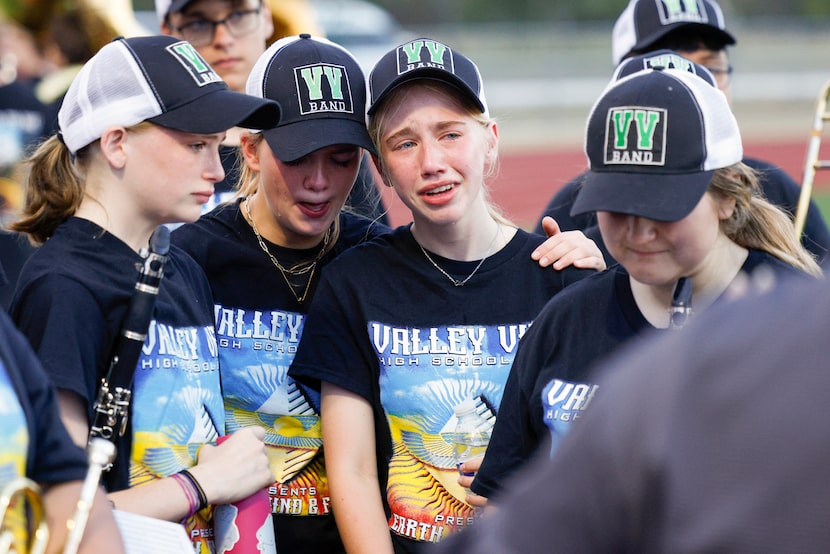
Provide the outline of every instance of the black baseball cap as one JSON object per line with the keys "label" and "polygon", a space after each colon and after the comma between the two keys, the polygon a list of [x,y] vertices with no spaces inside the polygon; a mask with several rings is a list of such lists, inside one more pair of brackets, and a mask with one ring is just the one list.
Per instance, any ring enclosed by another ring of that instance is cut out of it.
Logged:
{"label": "black baseball cap", "polygon": [[62,139],[72,153],[98,139],[108,127],[121,125],[127,127],[146,121],[165,127],[190,133],[207,134],[219,133],[236,126],[261,129],[276,125],[281,110],[276,102],[231,91],[189,42],[170,36],[158,35],[142,37],[119,38],[106,45],[84,65],[68,89],[57,116]]}
{"label": "black baseball cap", "polygon": [[470,59],[446,45],[431,38],[419,38],[400,45],[383,55],[370,72],[369,81],[370,106],[367,114],[372,115],[376,108],[391,91],[404,83],[418,79],[431,79],[441,81],[451,85],[467,96],[482,113],[489,113],[483,89],[483,82],[478,68]]}
{"label": "black baseball cap", "polygon": [[702,32],[713,34],[722,40],[724,45],[734,45],[736,41],[732,34],[726,30],[723,13],[716,0],[688,0],[673,2],[668,2],[661,0],[631,0],[614,25],[612,37],[612,58],[615,66],[631,53],[645,50],[671,32],[684,27],[699,27]]}
{"label": "black baseball cap", "polygon": [[600,211],[622,213],[660,221],[677,221],[688,215],[695,207],[707,189],[716,169],[730,166],[741,161],[743,153],[739,129],[725,96],[708,82],[684,70],[653,68],[639,71],[610,84],[591,110],[586,130],[585,147],[589,168],[571,211],[571,215]]}
{"label": "black baseball cap", "polygon": [[703,66],[696,63],[669,49],[663,49],[631,57],[622,61],[615,70],[612,76],[612,81],[616,81],[622,78],[643,70],[658,67],[665,69],[674,69],[688,72],[702,78],[712,86],[717,88],[716,80],[710,71]]}
{"label": "black baseball cap", "polygon": [[258,59],[248,79],[246,89],[249,95],[278,101],[282,109],[279,124],[262,132],[276,157],[284,162],[291,162],[322,148],[339,144],[357,145],[374,153],[375,149],[366,129],[365,116],[366,94],[365,78],[358,62],[344,47],[323,38],[303,34],[280,39],[269,47]]}

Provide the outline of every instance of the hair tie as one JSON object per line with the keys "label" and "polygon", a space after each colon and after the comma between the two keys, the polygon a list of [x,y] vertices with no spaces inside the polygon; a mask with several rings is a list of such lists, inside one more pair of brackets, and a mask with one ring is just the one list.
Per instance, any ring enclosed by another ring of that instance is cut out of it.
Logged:
{"label": "hair tie", "polygon": [[179,474],[189,480],[193,488],[197,494],[199,503],[196,511],[199,511],[203,509],[208,506],[208,501],[205,493],[203,489],[199,483],[193,475],[186,469],[179,471]]}

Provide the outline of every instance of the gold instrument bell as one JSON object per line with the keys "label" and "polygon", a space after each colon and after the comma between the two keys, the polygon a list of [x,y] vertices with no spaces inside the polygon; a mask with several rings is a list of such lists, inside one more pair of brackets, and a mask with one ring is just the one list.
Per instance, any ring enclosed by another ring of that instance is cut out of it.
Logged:
{"label": "gold instrument bell", "polygon": [[48,540],[48,530],[44,514],[40,488],[34,481],[24,477],[18,477],[5,485],[0,492],[0,549],[1,554],[14,553],[20,554],[24,553],[41,554],[45,551]]}

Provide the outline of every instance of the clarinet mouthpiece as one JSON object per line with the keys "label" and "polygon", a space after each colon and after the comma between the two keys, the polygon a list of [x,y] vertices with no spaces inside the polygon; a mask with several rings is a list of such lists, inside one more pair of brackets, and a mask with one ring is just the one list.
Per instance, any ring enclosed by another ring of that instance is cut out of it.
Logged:
{"label": "clarinet mouthpiece", "polygon": [[162,224],[155,229],[150,238],[150,252],[165,256],[168,253],[170,245],[170,229]]}

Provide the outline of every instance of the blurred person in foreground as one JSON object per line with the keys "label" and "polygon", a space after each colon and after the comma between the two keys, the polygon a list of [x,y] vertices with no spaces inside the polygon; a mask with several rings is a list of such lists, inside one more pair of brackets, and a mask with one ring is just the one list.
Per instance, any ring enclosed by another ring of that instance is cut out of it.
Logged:
{"label": "blurred person in foreground", "polygon": [[[73,518],[87,471],[87,461],[82,449],[74,444],[61,421],[55,392],[49,378],[25,338],[15,327],[5,312],[0,312],[0,427],[2,434],[0,445],[0,489],[5,489],[16,479],[23,477],[30,479],[40,486],[49,536],[48,552],[61,552],[67,536],[67,521]],[[79,551],[94,553],[106,551],[114,554],[123,551],[120,535],[103,490],[99,488],[94,500]],[[34,538],[23,533],[25,516],[17,504],[11,503],[12,514],[4,514],[3,529],[15,532],[14,546],[17,552],[29,552],[24,545]],[[14,520],[22,525],[17,531],[5,525]]]}
{"label": "blurred person in foreground", "polygon": [[[162,33],[183,38],[192,44],[228,85],[231,90],[245,93],[247,80],[258,58],[263,54],[270,41],[286,36],[306,33],[321,35],[303,2],[295,0],[274,5],[264,0],[156,0],[155,7]],[[371,160],[367,153],[361,160],[360,171],[345,205],[354,212],[387,225],[388,219],[371,167]],[[218,204],[233,199],[240,176],[241,166],[239,148],[242,129],[232,129],[219,150],[226,176],[216,185],[214,198],[204,207],[207,212]],[[274,15],[278,5],[280,9],[279,18]]]}
{"label": "blurred person in foreground", "polygon": [[828,552],[830,544],[830,437],[828,397],[830,393],[830,342],[826,341],[830,320],[830,283],[783,283],[771,293],[722,304],[691,321],[683,332],[634,343],[604,365],[597,395],[590,409],[562,442],[552,461],[545,452],[512,480],[486,523],[443,544],[440,553],[517,553],[551,551],[573,554],[618,552],[647,553],[678,552]]}
{"label": "blurred person in foreground", "polygon": [[[615,67],[627,58],[664,49],[670,49],[705,67],[714,75],[717,85],[731,102],[732,67],[729,61],[727,48],[737,42],[726,28],[722,11],[716,0],[700,0],[696,2],[665,2],[661,0],[631,0],[616,22],[612,37],[612,56]],[[614,260],[609,257],[596,228],[595,213],[571,214],[571,208],[585,176],[583,172],[569,182],[555,194],[544,211],[543,216],[552,216],[563,230],[578,229],[583,231],[599,245],[610,266]],[[744,163],[758,172],[761,186],[766,197],[793,217],[796,211],[801,188],[791,177],[780,168],[766,161],[745,156]],[[830,251],[830,232],[816,204],[811,201],[801,242],[821,263]],[[536,232],[542,231],[541,223]]]}

